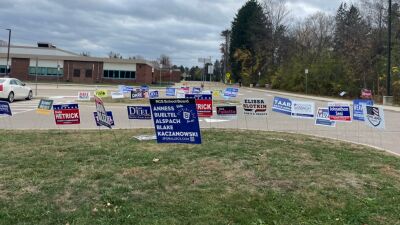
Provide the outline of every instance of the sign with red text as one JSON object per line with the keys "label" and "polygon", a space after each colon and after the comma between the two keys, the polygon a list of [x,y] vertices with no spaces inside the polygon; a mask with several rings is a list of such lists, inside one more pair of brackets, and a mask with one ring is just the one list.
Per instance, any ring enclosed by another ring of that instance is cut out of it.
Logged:
{"label": "sign with red text", "polygon": [[213,106],[212,95],[210,94],[187,94],[186,93],[185,98],[191,99],[195,99],[196,100],[196,104],[197,112],[199,117],[212,117],[213,113]]}
{"label": "sign with red text", "polygon": [[55,121],[57,125],[67,125],[80,124],[80,117],[79,108],[78,104],[64,104],[62,105],[53,105]]}

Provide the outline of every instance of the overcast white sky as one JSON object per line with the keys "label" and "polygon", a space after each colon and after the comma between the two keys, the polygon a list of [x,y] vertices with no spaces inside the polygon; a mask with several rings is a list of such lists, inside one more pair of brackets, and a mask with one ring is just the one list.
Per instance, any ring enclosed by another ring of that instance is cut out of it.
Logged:
{"label": "overcast white sky", "polygon": [[[174,64],[188,66],[197,65],[197,58],[211,56],[213,60],[220,58],[219,45],[222,41],[219,35],[222,30],[229,28],[232,20],[240,7],[244,4],[247,0],[0,0],[0,28],[9,28],[13,29],[12,44],[34,45],[39,41],[51,42],[61,48],[79,53],[85,51],[90,52],[92,56],[105,57],[110,50],[120,53],[125,57],[139,55],[149,59],[157,59],[162,53],[170,56]],[[302,18],[318,11],[334,13],[342,1],[342,0],[288,0],[286,4],[290,10],[292,18]],[[0,39],[4,40],[8,39],[8,32],[0,29]],[[357,2],[350,0],[343,0],[347,2]]]}

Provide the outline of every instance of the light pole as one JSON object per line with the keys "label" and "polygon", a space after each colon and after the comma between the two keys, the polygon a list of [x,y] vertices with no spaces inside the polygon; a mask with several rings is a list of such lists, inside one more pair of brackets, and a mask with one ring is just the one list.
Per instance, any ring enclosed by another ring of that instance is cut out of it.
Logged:
{"label": "light pole", "polygon": [[5,29],[9,31],[8,46],[7,58],[6,67],[6,77],[9,77],[8,70],[9,72],[9,63],[10,53],[10,49],[11,33],[11,29]]}
{"label": "light pole", "polygon": [[170,84],[167,85],[170,85],[171,83],[172,81],[172,69],[169,70],[170,80],[169,82]]}
{"label": "light pole", "polygon": [[308,94],[308,76],[309,70],[307,69],[305,69],[305,73],[306,83],[306,94]]}
{"label": "light pole", "polygon": [[392,71],[391,64],[391,54],[392,46],[391,48],[392,42],[392,0],[389,0],[388,13],[388,44],[387,69],[387,95],[388,96],[384,97],[384,104],[392,104],[391,89],[391,69]]}
{"label": "light pole", "polygon": [[162,84],[161,83],[161,73],[163,65],[164,64],[160,63],[160,88]]}

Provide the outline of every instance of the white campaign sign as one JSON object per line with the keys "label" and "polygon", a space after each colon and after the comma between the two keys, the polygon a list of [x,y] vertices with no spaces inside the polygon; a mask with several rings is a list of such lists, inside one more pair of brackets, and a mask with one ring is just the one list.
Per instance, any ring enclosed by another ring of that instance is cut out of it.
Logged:
{"label": "white campaign sign", "polygon": [[111,92],[111,95],[112,99],[123,99],[125,97],[123,93],[119,92]]}
{"label": "white campaign sign", "polygon": [[264,99],[256,98],[250,98],[248,99],[244,99],[243,107],[244,111],[244,115],[261,116],[267,116],[267,107],[266,103]]}
{"label": "white campaign sign", "polygon": [[291,106],[293,108],[291,109],[292,115],[292,117],[299,118],[309,119],[313,119],[315,116],[315,104],[316,103],[312,102],[293,101]]}
{"label": "white campaign sign", "polygon": [[78,93],[78,100],[81,101],[90,101],[91,95],[90,97],[90,92],[88,91],[81,91],[79,92]]}
{"label": "white campaign sign", "polygon": [[370,106],[364,105],[365,121],[366,124],[367,122],[367,125],[373,128],[381,129],[385,129],[385,121],[384,112],[383,108],[374,106]]}

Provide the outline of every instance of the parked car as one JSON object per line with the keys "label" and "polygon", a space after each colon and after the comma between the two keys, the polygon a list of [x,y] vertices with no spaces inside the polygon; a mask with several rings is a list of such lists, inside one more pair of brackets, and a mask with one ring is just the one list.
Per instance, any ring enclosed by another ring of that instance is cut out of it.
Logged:
{"label": "parked car", "polygon": [[0,99],[7,99],[10,103],[14,101],[15,100],[24,100],[22,99],[30,100],[33,98],[33,94],[32,89],[19,80],[14,78],[0,78]]}

